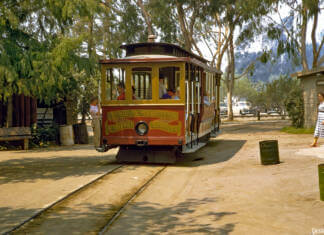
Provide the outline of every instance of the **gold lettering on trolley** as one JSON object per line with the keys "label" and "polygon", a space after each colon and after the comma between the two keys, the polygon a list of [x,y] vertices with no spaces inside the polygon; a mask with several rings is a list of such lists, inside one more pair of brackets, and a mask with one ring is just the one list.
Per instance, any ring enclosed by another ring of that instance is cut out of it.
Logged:
{"label": "gold lettering on trolley", "polygon": [[149,127],[151,129],[156,129],[164,131],[169,133],[173,133],[178,135],[179,136],[181,135],[181,131],[182,123],[180,122],[177,123],[177,125],[171,125],[164,121],[157,120],[150,122]]}
{"label": "gold lettering on trolley", "polygon": [[106,135],[107,135],[119,132],[126,129],[134,129],[134,122],[130,120],[122,120],[122,122],[118,122],[115,124],[109,124],[108,126],[108,121],[106,121],[105,126]]}
{"label": "gold lettering on trolley", "polygon": [[[107,135],[117,133],[124,130],[129,129],[135,129],[135,124],[132,118],[154,118],[159,120],[150,121],[149,125],[149,129],[154,130],[159,130],[164,131],[170,133],[176,134],[180,137],[181,133],[182,124],[179,120],[179,112],[170,111],[164,110],[166,111],[158,110],[119,110],[117,111],[107,112],[107,120],[105,123],[105,131]],[[171,125],[168,123],[174,121],[178,121],[177,125]],[[113,124],[108,124],[108,121],[115,123]]]}
{"label": "gold lettering on trolley", "polygon": [[120,110],[118,111],[108,112],[107,117],[109,120],[114,121],[119,121],[122,119],[136,118],[143,117],[157,118],[159,119],[171,121],[178,120],[179,116],[178,112],[167,111],[155,110]]}

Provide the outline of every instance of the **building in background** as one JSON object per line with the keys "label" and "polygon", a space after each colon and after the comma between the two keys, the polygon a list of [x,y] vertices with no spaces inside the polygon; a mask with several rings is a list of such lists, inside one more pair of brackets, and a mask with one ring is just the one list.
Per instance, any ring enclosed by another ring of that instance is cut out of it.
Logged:
{"label": "building in background", "polygon": [[316,123],[317,117],[317,107],[319,103],[317,98],[318,92],[324,92],[324,67],[321,67],[314,70],[309,71],[305,72],[299,72],[291,75],[292,77],[296,77],[300,79],[301,79],[301,84],[303,88],[304,108],[304,127],[309,128],[314,127]]}

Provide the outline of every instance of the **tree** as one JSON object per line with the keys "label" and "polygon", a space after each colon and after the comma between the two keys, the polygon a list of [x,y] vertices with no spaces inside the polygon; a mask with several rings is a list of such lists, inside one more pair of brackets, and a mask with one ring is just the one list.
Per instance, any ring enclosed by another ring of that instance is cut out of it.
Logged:
{"label": "tree", "polygon": [[[235,60],[235,48],[245,41],[251,40],[254,31],[257,27],[257,22],[259,22],[264,15],[268,13],[268,9],[272,2],[272,1],[230,1],[223,1],[220,3],[211,1],[211,6],[213,6],[215,18],[218,25],[223,28],[225,27],[225,35],[223,32],[223,40],[219,36],[218,55],[221,60],[224,52],[227,50],[228,64],[227,71],[224,78],[224,81],[227,87],[228,113],[228,119],[233,120],[232,98],[235,81],[236,80],[244,76],[253,70],[255,61],[248,65],[240,75],[236,77]],[[235,43],[234,33],[237,28],[245,29],[240,32]],[[217,66],[220,66],[221,61],[216,61]]]}
{"label": "tree", "polygon": [[[88,78],[95,71],[94,66],[97,62],[92,55],[95,54],[95,47],[92,35],[88,36],[93,29],[94,18],[98,3],[96,0],[86,0],[81,2],[76,0],[60,0],[56,1],[44,0],[28,0],[19,4],[14,1],[5,0],[0,3],[0,16],[1,14],[0,26],[0,97],[7,98],[14,94],[22,94],[34,96],[48,104],[54,102],[66,99],[68,97],[73,95],[71,91],[77,91],[84,82],[84,78]],[[76,34],[72,31],[81,20],[88,16],[88,24],[89,34]],[[84,42],[88,45],[87,49],[88,57],[82,53]]]}
{"label": "tree", "polygon": [[[324,42],[324,38],[322,35],[320,41],[317,40],[318,28],[318,18],[323,8],[323,0],[303,0],[299,1],[295,0],[280,0],[272,7],[272,11],[277,15],[278,20],[268,14],[265,23],[269,25],[263,27],[266,28],[268,37],[274,40],[279,40],[277,51],[278,55],[288,52],[292,56],[298,59],[298,63],[302,65],[303,71],[307,71],[311,68],[314,69],[320,66],[324,63],[324,54],[321,55]],[[311,28],[312,61],[308,60],[306,52],[307,40],[307,33],[309,28]],[[285,17],[282,16],[280,9],[284,7],[289,9],[289,15]]]}
{"label": "tree", "polygon": [[303,91],[300,87],[296,87],[290,91],[285,101],[285,106],[289,116],[292,121],[292,125],[297,128],[302,128],[304,124],[304,108]]}

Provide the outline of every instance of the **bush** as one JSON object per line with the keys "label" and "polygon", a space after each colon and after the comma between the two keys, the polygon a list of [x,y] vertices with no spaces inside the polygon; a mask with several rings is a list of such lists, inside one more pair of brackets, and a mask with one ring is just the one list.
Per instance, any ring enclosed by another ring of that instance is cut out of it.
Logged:
{"label": "bush", "polygon": [[32,142],[37,145],[40,146],[47,146],[49,143],[57,140],[58,132],[59,134],[59,129],[57,125],[53,124],[53,125],[42,127],[38,127],[32,130]]}
{"label": "bush", "polygon": [[288,113],[288,115],[292,121],[292,126],[298,128],[302,128],[304,124],[304,107],[303,92],[301,88],[302,87],[295,87],[289,94],[285,101],[285,106]]}

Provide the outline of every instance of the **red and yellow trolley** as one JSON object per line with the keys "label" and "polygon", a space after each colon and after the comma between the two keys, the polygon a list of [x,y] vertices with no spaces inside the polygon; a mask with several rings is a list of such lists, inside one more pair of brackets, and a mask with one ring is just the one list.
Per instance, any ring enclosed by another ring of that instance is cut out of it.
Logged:
{"label": "red and yellow trolley", "polygon": [[148,162],[171,163],[175,162],[177,154],[193,152],[204,146],[210,137],[216,135],[219,130],[220,119],[219,98],[219,92],[221,72],[207,65],[207,60],[187,51],[176,45],[165,43],[146,42],[120,46],[126,51],[126,55],[123,59],[101,60],[101,94],[102,120],[101,143],[104,150],[114,147],[121,147],[116,159],[121,162]]}

